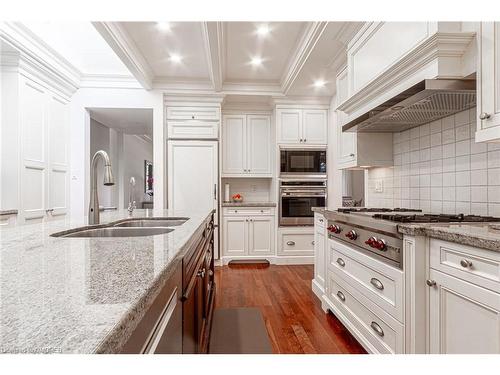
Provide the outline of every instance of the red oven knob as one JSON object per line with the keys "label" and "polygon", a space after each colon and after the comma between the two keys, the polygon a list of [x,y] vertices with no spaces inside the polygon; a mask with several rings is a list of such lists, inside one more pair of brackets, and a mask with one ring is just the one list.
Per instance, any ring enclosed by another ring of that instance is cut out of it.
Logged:
{"label": "red oven knob", "polygon": [[369,239],[365,241],[365,244],[369,245],[370,247],[374,247],[374,245],[377,241],[378,240],[374,237],[370,237]]}
{"label": "red oven knob", "polygon": [[381,239],[378,239],[375,244],[375,247],[379,250],[383,251],[386,250],[386,244],[385,240]]}
{"label": "red oven knob", "polygon": [[328,228],[329,231],[334,233],[339,234],[342,230],[339,226],[334,224],[335,225],[330,225]]}
{"label": "red oven knob", "polygon": [[356,240],[358,236],[356,232],[354,230],[350,230],[347,234],[344,235],[351,240]]}

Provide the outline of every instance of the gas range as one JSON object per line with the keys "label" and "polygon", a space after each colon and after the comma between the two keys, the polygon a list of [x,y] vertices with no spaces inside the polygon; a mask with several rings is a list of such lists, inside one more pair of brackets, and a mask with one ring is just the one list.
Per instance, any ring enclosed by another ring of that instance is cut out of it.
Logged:
{"label": "gas range", "polygon": [[402,223],[469,223],[492,222],[500,222],[500,218],[484,216],[457,214],[456,215],[434,214],[425,213],[420,210],[400,208],[393,209],[381,208],[348,208],[341,208],[336,211],[330,211],[328,217],[328,237],[350,244],[372,256],[402,269],[403,236],[398,230],[398,225]]}

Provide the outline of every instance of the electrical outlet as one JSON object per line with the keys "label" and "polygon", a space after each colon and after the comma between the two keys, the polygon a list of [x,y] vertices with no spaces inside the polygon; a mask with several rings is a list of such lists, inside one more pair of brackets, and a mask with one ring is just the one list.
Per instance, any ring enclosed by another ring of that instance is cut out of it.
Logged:
{"label": "electrical outlet", "polygon": [[251,190],[252,192],[256,192],[257,190],[257,186],[255,185],[251,185]]}
{"label": "electrical outlet", "polygon": [[383,182],[381,179],[380,181],[376,181],[375,184],[375,192],[380,193],[382,193],[384,189]]}

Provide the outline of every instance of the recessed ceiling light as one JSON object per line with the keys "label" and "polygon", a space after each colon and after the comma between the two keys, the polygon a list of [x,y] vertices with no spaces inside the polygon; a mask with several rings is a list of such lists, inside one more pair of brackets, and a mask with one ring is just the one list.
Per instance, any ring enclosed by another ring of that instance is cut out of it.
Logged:
{"label": "recessed ceiling light", "polygon": [[157,22],[156,26],[157,26],[158,29],[162,31],[168,32],[172,29],[171,28],[170,22]]}
{"label": "recessed ceiling light", "polygon": [[251,64],[255,66],[259,66],[262,65],[263,59],[259,57],[253,57],[251,60]]}
{"label": "recessed ceiling light", "polygon": [[324,87],[326,84],[327,83],[323,80],[321,79],[314,81],[314,86],[318,88]]}
{"label": "recessed ceiling light", "polygon": [[180,54],[173,53],[172,55],[171,53],[169,59],[174,63],[180,63],[182,60],[182,56],[178,55]]}
{"label": "recessed ceiling light", "polygon": [[270,31],[268,25],[262,25],[257,28],[257,33],[259,36],[263,36],[263,37],[268,35]]}

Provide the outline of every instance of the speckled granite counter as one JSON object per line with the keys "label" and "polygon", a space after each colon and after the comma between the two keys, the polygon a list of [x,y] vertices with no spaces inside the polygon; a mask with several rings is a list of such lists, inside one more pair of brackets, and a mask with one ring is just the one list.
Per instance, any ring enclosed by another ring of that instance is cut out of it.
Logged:
{"label": "speckled granite counter", "polygon": [[[128,238],[61,238],[49,237],[53,233],[85,225],[85,217],[0,229],[0,353],[75,353],[114,352],[119,350],[130,334],[190,245],[191,238],[210,213],[172,212],[168,210],[135,210],[133,217],[156,216],[185,216],[191,218],[184,225],[176,227],[174,231],[163,235]],[[101,213],[101,224],[127,218],[128,212],[123,210]]]}
{"label": "speckled granite counter", "polygon": [[500,228],[498,223],[494,224],[482,223],[475,224],[471,223],[467,224],[450,224],[428,223],[426,224],[399,224],[398,229],[400,233],[416,236],[426,236],[452,242],[486,249],[500,252]]}
{"label": "speckled granite counter", "polygon": [[270,202],[237,202],[239,203],[233,202],[223,202],[221,207],[276,207],[276,203]]}

